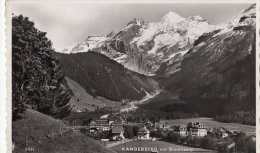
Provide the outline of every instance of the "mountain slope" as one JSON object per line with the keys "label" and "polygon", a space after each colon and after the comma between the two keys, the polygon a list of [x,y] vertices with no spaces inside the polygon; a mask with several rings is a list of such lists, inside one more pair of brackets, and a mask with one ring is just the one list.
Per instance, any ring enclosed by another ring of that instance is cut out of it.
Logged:
{"label": "mountain slope", "polygon": [[60,59],[62,66],[61,70],[65,75],[79,84],[90,94],[94,97],[98,96],[103,97],[110,100],[117,101],[121,101],[129,99],[132,100],[140,100],[148,94],[154,92],[157,87],[157,83],[152,79],[148,77],[129,70],[125,68],[121,65],[107,57],[101,54],[93,52],[85,52],[87,53],[67,54],[61,54],[57,53],[56,56]]}
{"label": "mountain slope", "polygon": [[[196,104],[198,110],[203,111],[211,107],[212,112],[208,113],[225,113],[236,110],[255,110],[255,40],[256,33],[255,28],[255,5],[254,5],[240,13],[235,17],[228,21],[218,26],[216,26],[214,30],[208,33],[203,34],[199,39],[195,41],[194,45],[184,57],[181,63],[181,73],[180,77],[181,79],[178,85],[182,88],[181,98],[192,103]],[[200,107],[203,101],[204,108]]]}
{"label": "mountain slope", "polygon": [[[33,110],[27,110],[23,116],[22,120],[16,120],[12,125],[12,138],[15,143],[15,148],[13,152],[16,153],[21,153],[25,152],[26,144],[27,142],[27,147],[33,147],[35,153],[62,153],[66,152],[71,153],[113,153],[113,151],[104,147],[85,135],[74,131],[62,123],[50,117]],[[62,135],[60,134],[62,130]]]}
{"label": "mountain slope", "polygon": [[97,97],[95,98],[88,93],[86,91],[83,87],[76,82],[67,77],[65,77],[66,81],[67,81],[68,87],[73,93],[73,95],[71,99],[70,98],[70,103],[73,107],[72,110],[75,111],[79,112],[80,111],[85,111],[85,109],[93,111],[94,110],[98,107],[98,108],[107,107],[115,107],[121,105],[121,103],[111,101],[106,99],[102,97]]}
{"label": "mountain slope", "polygon": [[93,51],[98,52],[105,55],[123,65],[127,68],[142,74],[150,75],[154,75],[163,63],[164,64],[169,66],[173,63],[177,63],[175,67],[166,72],[170,74],[179,69],[180,62],[183,56],[189,49],[197,38],[206,32],[213,28],[202,16],[196,16],[185,18],[173,12],[170,12],[162,18],[160,22],[148,23],[141,19],[134,19],[128,23],[126,27],[117,33],[111,32],[107,37],[93,36],[88,37],[86,41],[75,45],[56,50],[57,52],[66,53],[73,53]]}

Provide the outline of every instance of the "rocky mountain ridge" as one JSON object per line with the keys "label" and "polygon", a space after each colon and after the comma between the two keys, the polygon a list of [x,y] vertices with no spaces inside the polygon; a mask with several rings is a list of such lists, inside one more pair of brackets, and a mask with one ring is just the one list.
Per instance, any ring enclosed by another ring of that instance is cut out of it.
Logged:
{"label": "rocky mountain ridge", "polygon": [[148,23],[141,19],[137,19],[135,18],[127,24],[127,26],[116,34],[112,31],[106,38],[98,35],[90,36],[84,42],[56,50],[57,52],[66,53],[74,53],[92,51],[98,52],[103,54],[123,65],[127,68],[142,74],[150,75],[154,75],[163,63],[171,63],[174,61],[180,61],[182,57],[189,49],[197,38],[205,32],[213,28],[202,16],[196,16],[185,18],[173,12],[170,12],[162,18],[160,22]]}

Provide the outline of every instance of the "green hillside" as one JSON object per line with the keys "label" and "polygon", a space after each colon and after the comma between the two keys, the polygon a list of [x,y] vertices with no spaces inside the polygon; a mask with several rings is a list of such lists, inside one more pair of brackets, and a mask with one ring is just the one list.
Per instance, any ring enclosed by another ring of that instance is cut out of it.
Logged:
{"label": "green hillside", "polygon": [[13,141],[15,142],[15,146],[14,153],[21,153],[25,152],[26,145],[29,148],[34,148],[34,153],[95,153],[112,153],[114,152],[102,146],[90,138],[86,136],[71,129],[59,121],[52,118],[36,111],[32,110],[27,110],[23,116],[23,118],[14,122],[12,128]]}

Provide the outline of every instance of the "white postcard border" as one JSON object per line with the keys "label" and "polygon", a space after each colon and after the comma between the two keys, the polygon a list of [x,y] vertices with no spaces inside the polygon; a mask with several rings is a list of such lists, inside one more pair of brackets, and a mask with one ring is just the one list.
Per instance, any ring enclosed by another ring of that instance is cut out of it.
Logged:
{"label": "white postcard border", "polygon": [[[7,0],[6,5],[4,0],[0,0],[1,1],[0,6],[0,25],[1,31],[0,44],[0,77],[1,75],[0,84],[0,94],[1,92],[0,101],[0,119],[3,123],[0,127],[0,133],[1,137],[0,142],[0,146],[1,152],[11,152],[12,148],[11,133],[11,87],[11,14],[12,10],[11,5],[13,3],[58,3],[62,2],[69,3],[129,3],[256,3],[256,14],[257,18],[256,23],[257,23],[256,28],[256,89],[256,138],[257,136],[256,145],[256,151],[260,153],[260,143],[259,139],[260,135],[259,124],[260,107],[259,100],[260,96],[259,91],[259,70],[260,66],[259,59],[259,22],[260,18],[259,14],[260,2],[257,0],[94,0],[73,0],[75,1],[67,0],[43,0],[39,1],[29,0]],[[7,25],[5,30],[5,17],[6,19],[6,25]],[[4,11],[6,7],[6,12]]]}

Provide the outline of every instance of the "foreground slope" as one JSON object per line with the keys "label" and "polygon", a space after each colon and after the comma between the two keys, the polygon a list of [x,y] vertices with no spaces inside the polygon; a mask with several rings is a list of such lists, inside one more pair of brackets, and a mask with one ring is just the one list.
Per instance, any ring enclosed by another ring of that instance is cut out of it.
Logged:
{"label": "foreground slope", "polygon": [[[232,112],[238,110],[255,110],[255,51],[256,32],[255,23],[256,18],[255,13],[255,4],[249,8],[243,11],[230,20],[218,26],[211,32],[203,34],[199,39],[195,41],[194,46],[185,56],[181,64],[181,72],[179,86],[183,89],[180,97],[194,104],[195,109],[197,106],[198,111],[205,112],[207,109],[212,111],[206,112],[211,114]],[[201,107],[202,101],[204,105]]]}
{"label": "foreground slope", "polygon": [[[16,120],[12,125],[12,138],[15,143],[14,153],[21,153],[26,152],[25,150],[26,146],[34,148],[34,153],[76,153],[112,153],[114,152],[104,147],[96,142],[92,139],[80,133],[74,131],[60,122],[50,117],[33,110],[27,110],[23,116],[22,120]],[[60,134],[62,130],[62,135]]]}
{"label": "foreground slope", "polygon": [[64,54],[56,53],[56,56],[60,59],[62,66],[61,70],[65,75],[79,84],[90,94],[94,97],[100,96],[110,100],[116,101],[135,100],[140,100],[150,93],[154,92],[157,87],[157,83],[152,79],[148,77],[129,70],[125,68],[120,64],[112,60],[104,55],[93,52],[84,52],[86,53],[68,54]]}

